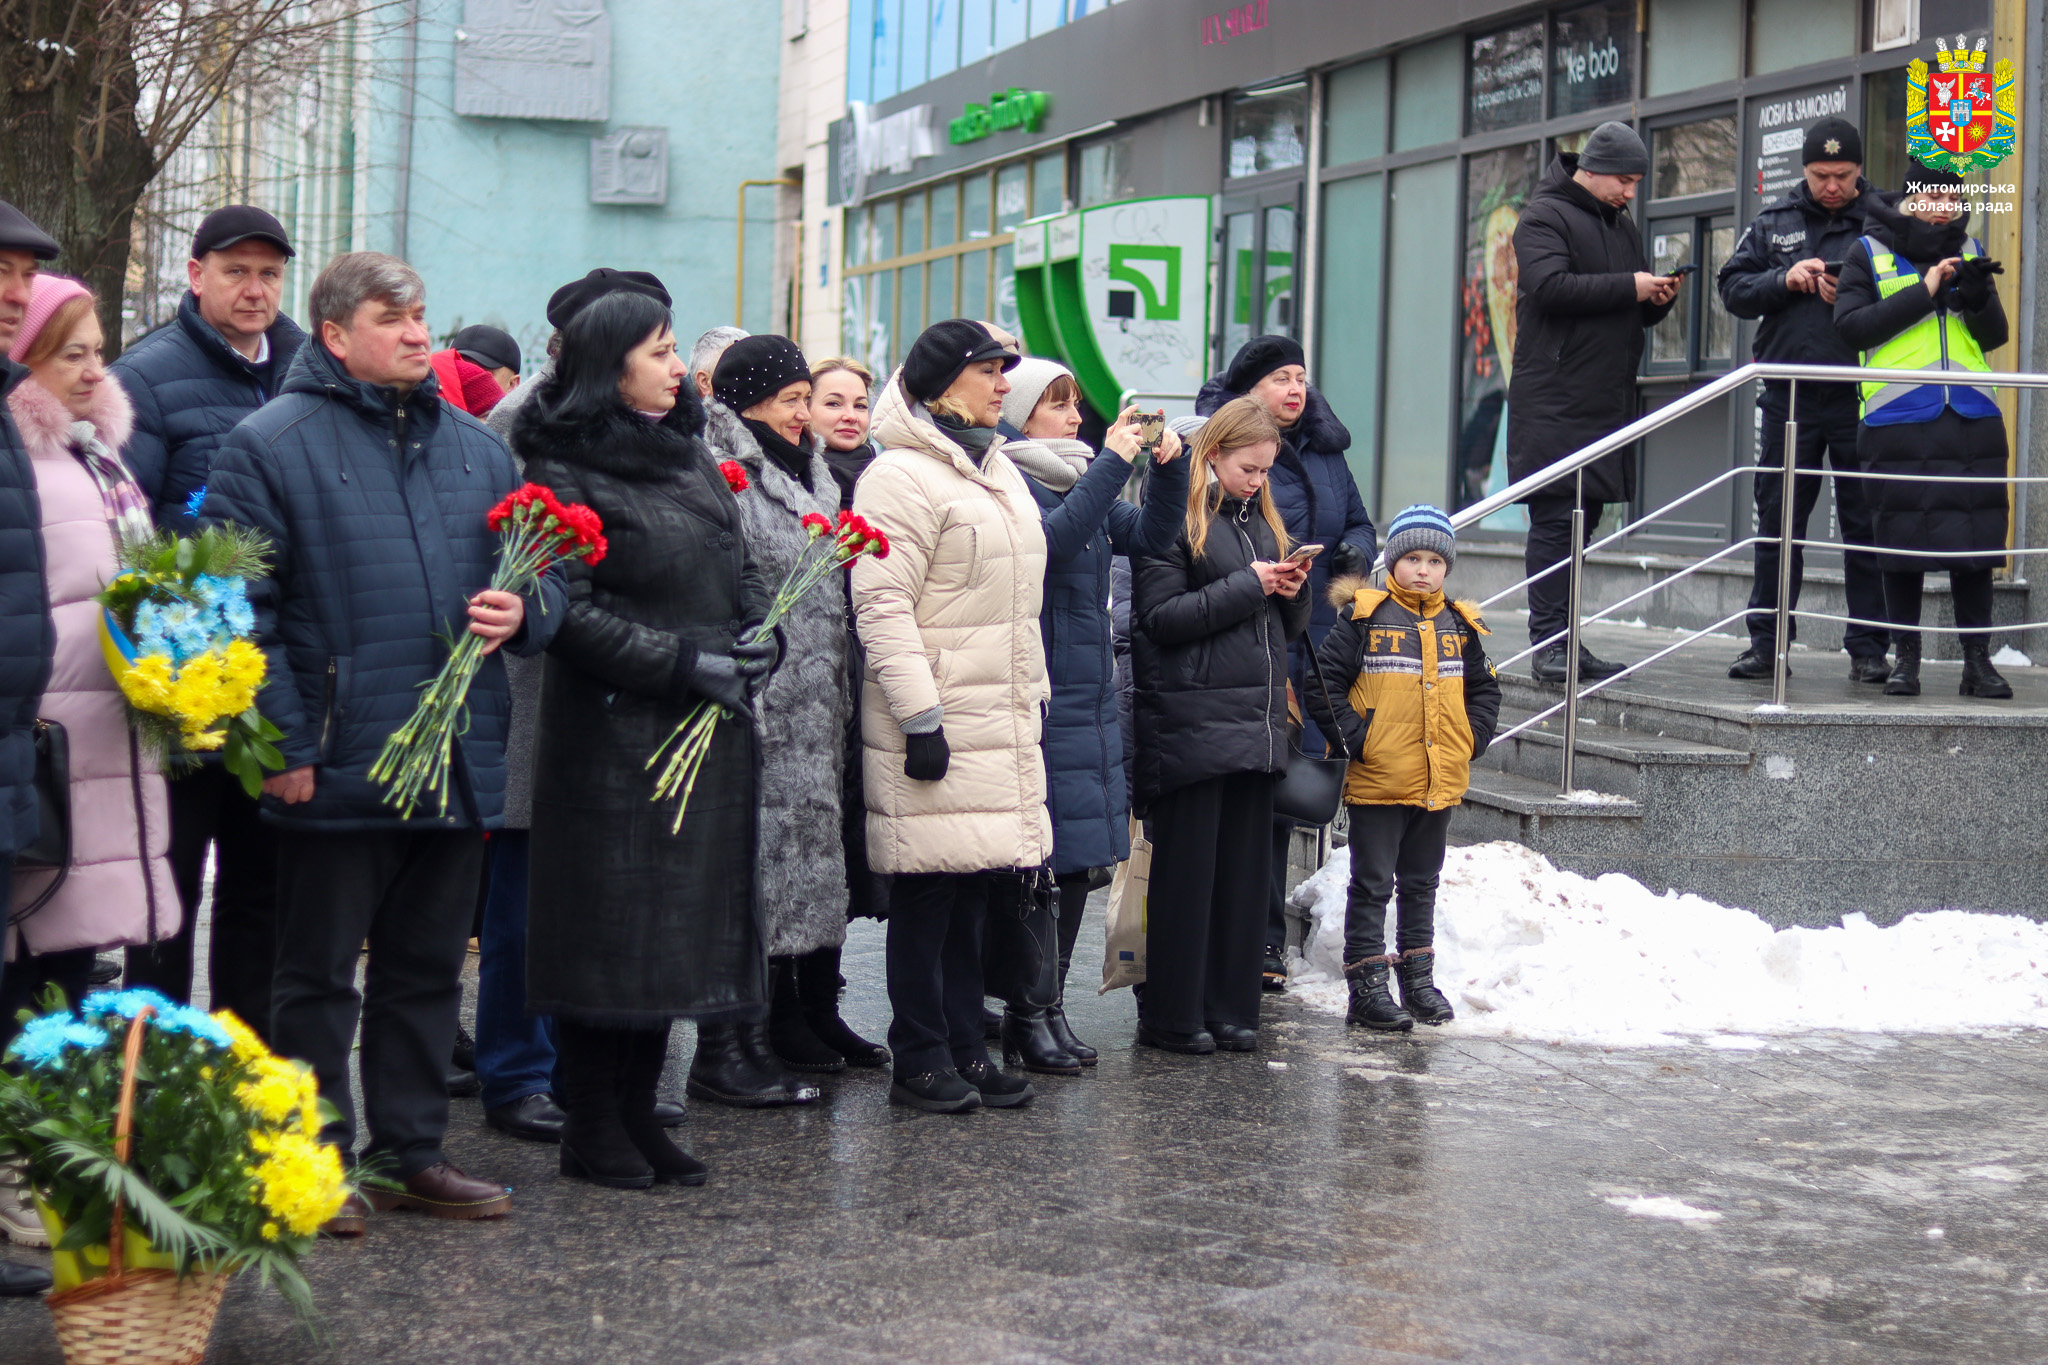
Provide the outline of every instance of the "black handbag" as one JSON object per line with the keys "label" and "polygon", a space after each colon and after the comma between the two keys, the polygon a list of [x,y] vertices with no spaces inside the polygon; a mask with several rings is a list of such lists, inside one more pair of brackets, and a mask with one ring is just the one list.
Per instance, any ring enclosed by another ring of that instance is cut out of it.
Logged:
{"label": "black handbag", "polygon": [[72,828],[70,796],[68,735],[62,723],[38,718],[32,728],[35,757],[33,783],[38,819],[38,833],[34,840],[16,851],[14,865],[16,869],[54,873],[50,882],[31,902],[10,912],[14,923],[26,919],[46,906],[67,879],[72,859]]}
{"label": "black handbag", "polygon": [[[1341,805],[1345,774],[1350,760],[1340,750],[1335,757],[1312,755],[1304,752],[1298,739],[1291,742],[1288,765],[1274,790],[1274,814],[1313,826],[1327,825],[1335,818]],[[1309,663],[1334,719],[1337,712],[1317,661],[1312,652]],[[1302,732],[1306,734],[1311,718],[1304,713]]]}

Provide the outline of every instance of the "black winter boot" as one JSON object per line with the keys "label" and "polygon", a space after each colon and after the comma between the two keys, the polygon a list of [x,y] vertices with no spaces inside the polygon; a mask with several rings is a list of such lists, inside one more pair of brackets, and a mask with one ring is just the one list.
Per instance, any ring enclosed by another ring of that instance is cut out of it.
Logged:
{"label": "black winter boot", "polygon": [[1347,1022],[1379,1031],[1407,1031],[1413,1028],[1415,1019],[1395,1002],[1389,988],[1390,966],[1396,959],[1392,954],[1364,959],[1346,966],[1345,971],[1350,995]]}
{"label": "black winter boot", "polygon": [[1056,1003],[1047,1011],[1047,1021],[1053,1037],[1062,1051],[1074,1057],[1083,1067],[1096,1065],[1099,1057],[1098,1051],[1079,1040],[1070,1026],[1064,1011],[1064,991],[1081,922],[1079,910],[1070,913],[1063,897],[1058,928],[1060,951],[1057,982]]}
{"label": "black winter boot", "polygon": [[1921,692],[1919,673],[1922,655],[1921,636],[1916,632],[1898,632],[1895,643],[1895,663],[1891,674],[1884,687],[1884,694],[1896,696],[1918,696]]}
{"label": "black winter boot", "polygon": [[[1042,875],[1027,875],[1019,879],[1001,878],[989,900],[984,930],[984,981],[1004,999],[1006,1005],[999,1034],[1005,1064],[1042,1074],[1075,1076],[1083,1071],[1079,1059],[1061,1049],[1050,1027],[1048,1014],[1057,1002],[1058,922],[1051,879]],[[988,1089],[982,1086],[984,1103],[1002,1104],[1002,1099],[991,1100]],[[979,1082],[962,1068],[962,1077],[979,1086]]]}
{"label": "black winter boot", "polygon": [[1395,972],[1399,980],[1402,1006],[1419,1022],[1430,1025],[1440,1025],[1455,1019],[1455,1012],[1447,999],[1434,983],[1432,975],[1434,956],[1434,948],[1419,948],[1400,953]]}
{"label": "black winter boot", "polygon": [[773,1055],[793,1071],[831,1074],[844,1071],[847,1059],[819,1038],[810,1026],[802,1003],[798,980],[798,959],[794,956],[770,957],[771,1008],[769,1023],[769,1037]]}
{"label": "black winter boot", "polygon": [[811,1032],[819,1041],[841,1055],[849,1066],[875,1068],[889,1064],[893,1057],[887,1047],[867,1040],[850,1028],[840,1016],[838,1002],[842,981],[840,974],[842,948],[830,945],[795,959],[798,997]]}
{"label": "black winter boot", "polygon": [[1964,663],[1959,691],[1961,696],[1988,699],[2009,699],[2014,695],[2011,686],[1990,663],[1988,641],[1984,636],[1966,636],[1961,640]]}
{"label": "black winter boot", "polygon": [[635,1030],[628,1034],[620,1080],[619,1103],[622,1125],[631,1142],[650,1166],[657,1182],[692,1186],[704,1184],[708,1173],[703,1163],[679,1149],[669,1137],[655,1112],[657,1088],[666,1059],[670,1027],[665,1023],[655,1029]]}
{"label": "black winter boot", "polygon": [[623,1123],[619,1101],[625,1057],[632,1035],[625,1031],[584,1025],[566,1019],[557,1021],[557,1097],[566,1114],[560,1141],[559,1169],[563,1176],[581,1178],[609,1188],[644,1189],[654,1184],[655,1173],[629,1135]]}
{"label": "black winter boot", "polygon": [[[765,1024],[699,1023],[697,1047],[685,1086],[690,1097],[742,1108],[772,1107],[811,1102],[820,1093],[815,1085],[801,1082],[772,1062],[764,1067],[755,1048],[750,1045],[752,1032],[765,1033]],[[764,1038],[759,1047],[759,1054],[768,1052]]]}

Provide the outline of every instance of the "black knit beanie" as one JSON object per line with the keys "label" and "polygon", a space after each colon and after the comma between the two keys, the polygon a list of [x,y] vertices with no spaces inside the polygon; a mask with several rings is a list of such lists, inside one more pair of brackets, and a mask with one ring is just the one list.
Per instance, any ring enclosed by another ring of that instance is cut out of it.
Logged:
{"label": "black knit beanie", "polygon": [[1299,342],[1283,335],[1262,335],[1247,341],[1235,355],[1223,377],[1224,387],[1233,394],[1244,395],[1266,376],[1285,366],[1305,366],[1305,354]]}
{"label": "black knit beanie", "polygon": [[1802,165],[1817,162],[1848,162],[1862,164],[1863,150],[1859,130],[1847,120],[1838,116],[1820,119],[1805,132],[1802,150]]}
{"label": "black knit beanie", "polygon": [[713,395],[734,413],[740,413],[796,382],[811,383],[812,375],[803,354],[789,338],[777,335],[755,335],[733,342],[721,356],[712,374]]}

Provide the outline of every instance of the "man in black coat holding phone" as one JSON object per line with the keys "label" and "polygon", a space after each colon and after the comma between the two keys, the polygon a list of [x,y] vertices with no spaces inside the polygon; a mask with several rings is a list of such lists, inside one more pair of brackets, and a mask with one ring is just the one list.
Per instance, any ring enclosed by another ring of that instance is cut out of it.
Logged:
{"label": "man in black coat holding phone", "polygon": [[[1836,365],[1857,365],[1857,354],[1835,327],[1836,272],[1864,230],[1868,186],[1861,174],[1862,146],[1857,128],[1840,117],[1829,117],[1808,128],[1803,141],[1803,180],[1758,214],[1719,273],[1716,286],[1730,315],[1760,320],[1750,349],[1757,360]],[[1769,538],[1755,547],[1748,648],[1728,670],[1734,679],[1768,679],[1773,675],[1783,488],[1783,446],[1789,403],[1789,381],[1765,381],[1758,402],[1761,438],[1754,489],[1758,536]],[[1800,383],[1798,391],[1798,469],[1819,469],[1824,453],[1836,470],[1857,470],[1858,398],[1853,384]],[[1844,555],[1847,614],[1866,620],[1886,620],[1881,578],[1874,553],[1851,551]],[[1853,680],[1881,684],[1888,680],[1887,632],[1876,626],[1848,626],[1843,634]],[[1872,544],[1870,496],[1861,479],[1841,479],[1833,486],[1843,539],[1850,544]],[[1817,475],[1795,478],[1793,535],[1803,540],[1822,484]],[[1797,607],[1803,572],[1803,551],[1794,546],[1790,583],[1790,604]]]}
{"label": "man in black coat holding phone", "polygon": [[[1610,120],[1594,130],[1580,153],[1561,153],[1537,186],[1513,236],[1518,268],[1517,331],[1508,401],[1508,457],[1510,477],[1519,482],[1637,418],[1635,379],[1647,329],[1670,313],[1679,278],[1652,274],[1628,206],[1649,166],[1648,150],[1630,126]],[[1567,627],[1571,520],[1576,498],[1575,480],[1566,477],[1526,499],[1530,523],[1525,552],[1526,573],[1546,575],[1528,586],[1530,639],[1539,644]],[[1589,539],[1605,503],[1629,501],[1634,491],[1633,453],[1620,450],[1583,470],[1586,533]],[[1538,681],[1563,682],[1567,672],[1566,642],[1561,638],[1537,652],[1531,668]],[[1581,646],[1580,674],[1586,680],[1613,676],[1622,666],[1601,661]]]}

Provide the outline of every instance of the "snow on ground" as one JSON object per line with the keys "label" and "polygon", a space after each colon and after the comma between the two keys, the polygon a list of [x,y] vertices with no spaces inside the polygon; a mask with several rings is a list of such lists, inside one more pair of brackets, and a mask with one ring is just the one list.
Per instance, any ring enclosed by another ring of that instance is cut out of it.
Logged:
{"label": "snow on ground", "polygon": [[[1853,912],[1834,928],[1776,930],[1754,914],[1678,893],[1657,894],[1620,873],[1591,879],[1560,869],[1522,845],[1500,842],[1449,850],[1436,910],[1437,981],[1460,1014],[1446,1032],[1622,1046],[1655,1046],[1695,1040],[1727,1050],[1766,1047],[1768,1036],[1827,1029],[1873,1032],[1961,1032],[2004,1027],[2048,1027],[2048,926],[2018,916],[1939,910],[1914,914],[1886,929]],[[1312,917],[1302,955],[1292,959],[1289,993],[1331,1013],[1343,1013],[1342,945],[1350,850],[1341,848],[1291,896]]]}
{"label": "snow on ground", "polygon": [[2030,657],[2011,645],[2006,643],[1992,657],[1991,661],[1995,667],[2032,667],[2033,663]]}

